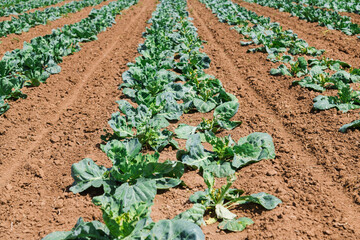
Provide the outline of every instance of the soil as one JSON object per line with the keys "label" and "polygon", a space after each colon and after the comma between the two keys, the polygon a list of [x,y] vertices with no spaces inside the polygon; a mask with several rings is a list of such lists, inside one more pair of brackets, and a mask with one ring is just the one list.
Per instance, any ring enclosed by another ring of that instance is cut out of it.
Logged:
{"label": "soil", "polygon": [[[239,112],[233,118],[244,122],[241,126],[231,131],[223,131],[221,135],[230,134],[236,140],[253,132],[267,132],[273,137],[277,155],[274,160],[264,160],[240,170],[234,186],[244,190],[246,194],[267,192],[280,198],[284,203],[272,211],[265,211],[253,205],[235,209],[237,215],[251,218],[256,222],[241,233],[227,233],[218,230],[216,224],[202,227],[207,239],[227,240],[244,239],[360,239],[360,167],[358,150],[360,145],[359,129],[344,134],[337,132],[340,126],[359,118],[359,110],[343,114],[334,110],[319,112],[312,111],[312,99],[318,94],[299,87],[291,87],[292,78],[269,76],[269,70],[277,65],[266,60],[266,55],[261,53],[246,53],[248,47],[239,45],[242,36],[220,21],[197,0],[188,0],[189,11],[200,37],[207,42],[203,50],[212,60],[211,67],[206,72],[219,78],[227,91],[236,95],[240,104]],[[37,88],[23,89],[29,97],[12,103],[9,111],[0,117],[0,186],[3,191],[0,195],[0,235],[7,239],[38,239],[51,232],[70,230],[81,216],[86,221],[101,220],[101,211],[91,203],[91,196],[97,192],[73,195],[68,189],[71,185],[70,165],[88,157],[108,167],[109,161],[99,148],[100,138],[111,114],[118,110],[115,101],[123,97],[117,87],[121,82],[121,73],[127,69],[126,63],[133,62],[137,54],[136,47],[143,41],[141,34],[145,29],[146,23],[155,9],[156,0],[141,0],[138,4],[125,11],[113,27],[100,34],[98,41],[83,44],[81,51],[64,59],[61,73],[50,77],[46,83]],[[285,29],[290,28],[311,45],[327,50],[327,56],[346,61],[358,68],[360,55],[355,39],[339,34],[336,30],[322,34],[324,29],[313,24],[304,22],[283,13],[247,3],[240,4],[281,23]],[[204,190],[205,185],[200,175],[195,171],[187,171],[183,177],[186,187],[176,188],[161,192],[156,196],[151,215],[154,221],[172,217],[192,206],[187,199],[195,191]],[[196,113],[183,116],[179,122],[195,125],[203,118],[212,115]],[[161,154],[161,159],[175,159],[176,150],[166,149]],[[185,141],[180,141],[180,146],[184,147]],[[225,183],[223,178],[217,184]]]}

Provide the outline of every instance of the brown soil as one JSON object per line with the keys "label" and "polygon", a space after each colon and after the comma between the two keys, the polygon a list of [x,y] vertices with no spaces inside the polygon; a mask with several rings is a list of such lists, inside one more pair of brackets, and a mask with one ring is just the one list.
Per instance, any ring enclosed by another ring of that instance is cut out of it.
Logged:
{"label": "brown soil", "polygon": [[[212,60],[211,67],[207,72],[219,78],[227,91],[236,95],[240,103],[239,111],[233,120],[243,120],[243,125],[230,132],[225,130],[222,135],[230,134],[236,140],[253,132],[267,132],[273,136],[277,154],[276,159],[263,161],[240,170],[235,186],[244,190],[248,194],[264,191],[273,194],[283,200],[283,204],[271,211],[264,211],[252,205],[234,210],[238,215],[252,218],[255,223],[242,232],[228,234],[218,231],[215,224],[202,228],[208,239],[360,239],[360,225],[359,130],[341,134],[337,131],[340,126],[358,118],[358,111],[342,114],[335,111],[311,112],[312,100],[316,94],[300,87],[290,87],[292,79],[283,77],[272,77],[267,73],[274,66],[263,53],[250,54],[239,43],[241,36],[224,23],[220,23],[212,13],[196,0],[189,0],[189,11],[201,38],[207,41],[204,50]],[[72,182],[69,166],[87,156],[108,167],[109,162],[99,148],[100,138],[111,114],[117,110],[115,101],[123,97],[117,87],[121,80],[121,73],[127,69],[126,63],[135,61],[137,45],[143,41],[141,35],[155,7],[155,0],[141,0],[137,5],[126,11],[113,27],[100,35],[98,41],[83,44],[82,50],[74,55],[65,58],[61,65],[62,72],[49,78],[41,87],[24,89],[29,98],[12,103],[10,110],[0,118],[0,140],[2,144],[0,162],[0,187],[5,190],[0,196],[0,235],[8,239],[38,239],[51,232],[71,229],[79,216],[88,220],[101,219],[101,212],[91,202],[91,193],[73,195],[68,189]],[[157,194],[151,215],[155,221],[166,218],[171,218],[192,206],[187,199],[194,191],[204,190],[205,184],[196,171],[189,171],[182,177],[187,187],[171,189]],[[325,39],[319,40],[317,35],[309,34],[315,26],[304,24],[296,29],[289,25],[299,36],[309,42],[331,51],[333,58],[345,60],[352,64],[356,62],[350,44],[343,44],[350,51],[347,55],[327,38],[334,39],[334,31],[329,32]],[[211,115],[197,113],[183,116],[180,122],[195,125],[203,118]],[[175,159],[175,150],[167,149],[160,154],[162,159]],[[283,19],[288,23],[296,19],[282,16],[277,21]],[[186,141],[180,141],[183,148]]]}
{"label": "brown soil", "polygon": [[5,52],[14,50],[15,49],[22,48],[24,41],[28,42],[32,39],[39,36],[43,36],[52,33],[52,30],[63,26],[67,24],[72,24],[78,22],[82,19],[87,17],[93,8],[99,9],[103,6],[108,4],[115,0],[113,0],[103,2],[96,6],[92,7],[87,7],[76,13],[68,14],[68,17],[63,17],[57,20],[50,22],[46,25],[39,25],[32,28],[27,32],[23,32],[23,33],[19,35],[15,34],[11,34],[7,36],[0,39],[0,55],[2,56]]}

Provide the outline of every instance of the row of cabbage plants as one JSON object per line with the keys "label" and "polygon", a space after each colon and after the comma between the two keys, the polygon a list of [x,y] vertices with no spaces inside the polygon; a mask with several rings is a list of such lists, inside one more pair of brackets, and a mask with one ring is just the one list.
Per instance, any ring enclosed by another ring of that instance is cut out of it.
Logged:
{"label": "row of cabbage plants", "polygon": [[344,12],[355,13],[359,14],[360,12],[360,2],[357,0],[295,0],[294,2],[307,5],[330,9],[340,12]]}
{"label": "row of cabbage plants", "polygon": [[62,62],[63,57],[67,56],[76,52],[80,51],[80,43],[92,41],[96,40],[99,33],[104,31],[115,23],[115,17],[122,13],[120,12],[138,2],[136,0],[121,0],[112,2],[98,10],[94,9],[90,12],[89,16],[74,24],[66,25],[61,28],[54,29],[51,34],[32,39],[29,43],[25,41],[22,49],[16,49],[5,54],[0,62],[0,114],[4,113],[10,108],[8,101],[27,97],[21,91],[22,88],[28,86],[38,86],[53,74],[59,73],[62,69],[58,64]]}
{"label": "row of cabbage plants", "polygon": [[350,17],[341,15],[337,12],[312,6],[307,6],[302,4],[298,4],[291,0],[246,0],[246,1],[273,8],[278,9],[281,11],[290,13],[292,16],[296,16],[301,19],[311,22],[317,22],[320,26],[324,26],[331,30],[335,29],[343,32],[348,35],[355,35],[360,34],[360,26],[357,24],[352,22]]}
{"label": "row of cabbage plants", "polygon": [[82,0],[80,1],[74,1],[58,7],[50,7],[45,9],[41,11],[39,10],[32,12],[21,14],[16,17],[12,17],[11,20],[1,21],[0,24],[0,37],[4,37],[8,35],[13,33],[20,34],[24,32],[28,32],[32,28],[39,25],[47,25],[50,21],[54,21],[63,17],[70,13],[80,12],[85,7],[95,6],[107,0]]}
{"label": "row of cabbage plants", "polygon": [[42,7],[44,7],[56,4],[64,1],[66,0],[26,0],[28,1],[20,0],[3,0],[0,4],[0,17],[6,16],[15,15],[34,9]]}
{"label": "row of cabbage plants", "polygon": [[[80,219],[73,230],[65,232],[56,232],[49,235],[44,239],[75,239],[80,237],[84,239],[205,239],[199,226],[220,221],[219,228],[231,231],[241,231],[253,222],[250,218],[239,218],[229,210],[239,205],[249,203],[256,203],[269,210],[275,208],[281,201],[274,196],[262,192],[250,195],[243,195],[244,191],[230,187],[236,179],[236,171],[244,166],[261,160],[275,158],[275,152],[272,138],[267,133],[253,133],[235,142],[229,136],[217,138],[216,134],[223,129],[232,130],[242,122],[229,120],[238,112],[239,103],[235,96],[226,92],[219,80],[203,71],[209,67],[210,59],[206,54],[200,51],[203,43],[197,35],[197,31],[188,15],[185,0],[162,0],[150,20],[151,25],[144,34],[145,42],[139,45],[138,50],[140,54],[133,63],[128,63],[129,69],[122,74],[123,82],[120,87],[131,102],[124,100],[117,101],[120,111],[112,114],[109,124],[112,130],[102,137],[104,143],[100,148],[106,153],[112,164],[111,168],[100,166],[90,159],[85,159],[72,165],[73,186],[69,189],[75,193],[83,192],[91,187],[103,188],[104,193],[93,198],[93,203],[101,207],[104,224],[97,221],[86,223]],[[150,217],[150,211],[157,191],[185,185],[181,179],[185,168],[192,170],[198,169],[208,188],[204,191],[195,192],[189,200],[194,203],[193,207],[170,219],[153,222]],[[180,123],[173,133],[169,128],[170,122],[181,122],[181,116],[195,112],[207,113],[213,110],[213,119],[205,119],[197,126],[191,126]],[[186,148],[178,150],[174,161],[159,162],[160,152],[167,147],[178,149],[176,138],[187,139]],[[215,177],[227,177],[227,183],[219,188],[215,188]],[[205,149],[201,142],[208,142],[212,147],[211,151]]]}
{"label": "row of cabbage plants", "polygon": [[[248,50],[248,52],[263,52],[268,54],[267,59],[275,63],[278,62],[282,64],[275,68],[271,69],[270,75],[285,75],[302,79],[293,81],[293,85],[299,85],[314,91],[323,92],[329,89],[337,89],[338,93],[336,96],[326,96],[320,95],[315,98],[313,108],[317,110],[326,110],[332,108],[336,108],[344,112],[351,110],[360,108],[360,92],[351,88],[351,84],[360,82],[360,70],[352,67],[347,63],[340,60],[335,60],[323,57],[324,50],[320,50],[310,46],[306,41],[298,38],[297,34],[290,30],[284,30],[279,23],[271,22],[270,18],[260,16],[253,12],[229,0],[199,0],[203,3],[218,17],[220,22],[226,22],[230,25],[234,25],[233,29],[243,35],[245,39],[239,43],[244,46],[257,46]],[[359,123],[355,122],[344,126],[339,130],[345,133],[348,128],[357,127]],[[312,56],[317,58],[309,58]]]}

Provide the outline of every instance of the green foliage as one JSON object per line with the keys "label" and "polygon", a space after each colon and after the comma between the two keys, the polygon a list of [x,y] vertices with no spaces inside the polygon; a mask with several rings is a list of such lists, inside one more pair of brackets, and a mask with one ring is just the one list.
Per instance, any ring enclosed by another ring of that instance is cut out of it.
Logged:
{"label": "green foliage", "polygon": [[[65,14],[78,12],[79,11],[86,7],[98,5],[105,0],[83,0],[81,1],[74,1],[63,5],[59,7],[51,7],[41,11],[38,10],[33,12],[24,13],[16,17],[12,17],[11,20],[1,21],[0,24],[0,37],[4,37],[8,35],[13,33],[20,34],[23,32],[27,32],[31,28],[38,25],[47,25],[49,21],[53,21],[62,18]],[[4,9],[0,9],[0,15],[8,15],[12,13],[18,13],[23,11],[23,10],[38,6],[40,7],[43,3],[46,5],[45,1],[34,0],[31,4],[16,5],[16,6]],[[53,0],[49,2],[54,4],[64,0]]]}
{"label": "green foliage", "polygon": [[349,129],[356,129],[356,128],[360,129],[360,120],[356,120],[348,124],[343,125],[339,130],[340,132],[344,133]]}
{"label": "green foliage", "polygon": [[[23,98],[26,96],[21,93],[20,89],[25,86],[37,86],[41,83],[45,82],[48,77],[52,74],[60,73],[61,69],[58,64],[62,62],[62,58],[72,54],[80,50],[80,42],[92,41],[97,39],[97,34],[105,30],[113,24],[116,16],[122,10],[136,3],[138,0],[128,0],[126,1],[116,1],[112,2],[98,10],[94,9],[90,12],[89,16],[76,23],[53,30],[51,34],[32,39],[30,43],[24,42],[24,49],[17,49],[11,52],[6,52],[0,63],[0,98],[12,99]],[[103,0],[87,0],[83,1],[77,1],[70,4],[90,4],[86,6],[89,6]],[[6,25],[6,21],[1,23]]]}
{"label": "green foliage", "polygon": [[[237,206],[248,203],[254,203],[260,205],[268,210],[274,209],[278,204],[282,203],[281,200],[272,195],[262,192],[246,196],[243,196],[244,191],[242,190],[230,188],[233,183],[236,179],[235,175],[231,175],[227,177],[227,183],[219,188],[215,188],[215,180],[214,175],[208,172],[204,172],[203,177],[208,188],[204,191],[197,192],[190,196],[190,201],[194,203],[193,208],[186,211],[186,212],[179,214],[177,218],[186,219],[199,225],[204,223],[199,216],[204,216],[207,211],[209,213],[211,218],[206,221],[209,223],[213,223],[217,221],[221,221],[218,227],[223,230],[236,231],[241,231],[245,229],[245,227],[253,223],[252,219],[246,218],[242,218],[236,219],[237,215],[229,211]],[[189,212],[197,214],[195,219]],[[206,211],[203,211],[205,207]]]}
{"label": "green foliage", "polygon": [[206,141],[205,140],[205,132],[208,131],[215,133],[218,133],[222,129],[231,130],[240,125],[242,121],[229,121],[235,115],[238,110],[239,104],[237,101],[229,101],[231,102],[226,102],[215,108],[213,115],[213,119],[208,120],[203,118],[202,122],[198,126],[194,127],[190,126],[186,124],[181,124],[175,129],[175,133],[178,138],[188,139],[190,135],[199,132],[202,142]]}
{"label": "green foliage", "polygon": [[140,179],[154,180],[157,189],[167,189],[178,185],[182,182],[180,179],[184,172],[184,168],[181,162],[166,161],[161,163],[158,162],[159,154],[143,154],[139,152],[143,149],[140,143],[137,139],[130,139],[122,142],[115,140],[109,142],[104,146],[102,148],[112,162],[112,168],[108,169],[102,166],[98,166],[90,159],[85,159],[72,165],[72,176],[74,180],[73,186],[69,189],[75,193],[84,191],[90,187],[104,187],[105,192],[111,192],[123,183],[135,184]]}
{"label": "green foliage", "polygon": [[[343,32],[348,35],[355,35],[360,33],[360,28],[358,24],[351,22],[351,18],[347,16],[343,16],[336,11],[331,11],[311,6],[304,5],[303,2],[297,4],[292,0],[247,0],[245,1],[256,3],[260,5],[278,9],[283,12],[287,12],[304,20],[311,22],[318,22],[319,26],[324,26],[331,30],[334,29],[339,30]],[[309,0],[305,0],[306,4]],[[336,1],[332,4],[337,4]]]}
{"label": "green foliage", "polygon": [[205,132],[205,139],[212,147],[212,151],[205,150],[201,142],[201,138],[199,134],[190,135],[186,143],[186,151],[182,150],[178,151],[177,156],[178,160],[181,160],[185,165],[211,172],[218,177],[225,177],[234,173],[236,169],[238,169],[252,163],[257,162],[263,159],[271,159],[275,157],[275,150],[271,136],[265,133],[253,133],[241,139],[236,143],[232,140],[230,136],[222,137],[217,137],[211,132]]}

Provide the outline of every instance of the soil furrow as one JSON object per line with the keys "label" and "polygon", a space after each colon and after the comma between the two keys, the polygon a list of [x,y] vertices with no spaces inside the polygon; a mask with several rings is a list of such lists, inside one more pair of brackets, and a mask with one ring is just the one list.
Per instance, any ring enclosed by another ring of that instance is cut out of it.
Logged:
{"label": "soil furrow", "polygon": [[337,30],[330,30],[325,27],[317,26],[319,24],[307,22],[296,17],[292,17],[289,13],[279,11],[273,8],[265,7],[259,5],[238,0],[234,0],[234,2],[262,16],[269,17],[274,22],[279,22],[284,29],[290,29],[302,39],[304,39],[309,45],[317,48],[326,50],[325,56],[335,59],[338,59],[346,62],[357,68],[360,68],[360,56],[359,39],[355,36],[349,36]]}
{"label": "soil furrow", "polygon": [[[72,182],[70,171],[71,164],[77,162],[86,157],[90,157],[104,164],[108,163],[107,158],[98,147],[103,127],[107,127],[107,120],[117,108],[115,101],[120,98],[120,91],[116,89],[120,81],[121,74],[126,68],[126,64],[137,55],[137,46],[142,38],[141,34],[145,29],[146,23],[155,7],[155,1],[149,1],[141,0],[137,5],[125,11],[123,15],[117,18],[117,24],[100,35],[98,41],[83,44],[83,49],[75,55],[65,58],[61,66],[63,70],[60,74],[51,76],[46,84],[34,89],[26,89],[29,94],[29,98],[22,101],[13,103],[12,109],[1,118],[1,129],[6,129],[0,137],[2,142],[7,142],[2,150],[1,181],[6,190],[0,197],[1,211],[0,224],[0,236],[9,236],[5,239],[37,239],[53,231],[68,230],[72,228],[76,222],[78,217],[84,217],[87,221],[95,219],[101,219],[101,211],[92,204],[89,195],[75,195],[67,190]],[[11,175],[10,164],[14,174]]]}
{"label": "soil furrow", "polygon": [[[307,146],[313,142],[308,142],[294,133],[294,126],[300,118],[308,121],[303,125],[318,123],[318,117],[296,106],[296,98],[304,89],[289,89],[286,82],[274,84],[277,80],[268,76],[269,64],[263,54],[248,55],[245,48],[239,46],[239,35],[234,31],[230,31],[228,25],[219,22],[204,5],[195,0],[190,0],[190,11],[200,35],[204,40],[208,41],[205,50],[213,61],[209,72],[222,80],[225,88],[239,97],[240,107],[239,114],[244,120],[243,126],[232,132],[232,136],[243,136],[254,131],[265,131],[273,136],[278,153],[278,157],[273,161],[264,161],[250,166],[239,172],[242,178],[237,181],[237,185],[248,190],[269,192],[278,196],[284,200],[284,204],[278,209],[259,215],[259,226],[254,226],[252,230],[238,234],[226,235],[225,239],[237,239],[241,236],[251,236],[257,239],[268,238],[283,239],[288,238],[326,238],[327,234],[332,235],[333,238],[352,238],[359,235],[359,216],[355,212],[359,213],[359,206],[354,203],[351,198],[347,197],[341,185],[334,182],[331,172],[318,161],[317,157]],[[283,119],[284,113],[297,115],[289,121]],[[267,232],[262,235],[255,231],[266,228]],[[211,231],[215,230],[212,225],[204,229]],[[338,227],[346,222],[346,230]],[[329,135],[330,139],[336,141],[335,136]],[[306,231],[303,230],[304,223],[307,227]],[[279,95],[283,98],[275,99]],[[292,224],[285,224],[290,220]],[[240,137],[234,137],[235,141]],[[220,238],[214,235],[214,239]],[[325,131],[320,131],[320,135]]]}
{"label": "soil furrow", "polygon": [[19,35],[15,34],[11,34],[6,37],[0,39],[0,55],[3,56],[7,51],[11,51],[15,49],[22,49],[24,41],[28,42],[32,39],[39,36],[45,36],[43,35],[51,34],[53,29],[59,28],[63,26],[68,24],[72,24],[78,22],[84,18],[88,17],[90,11],[94,8],[99,9],[105,5],[107,5],[111,2],[116,0],[111,0],[100,3],[99,5],[91,7],[87,7],[76,13],[72,13],[57,20],[49,22],[49,24],[45,25],[39,25],[32,28],[27,32],[23,32],[23,33]]}

